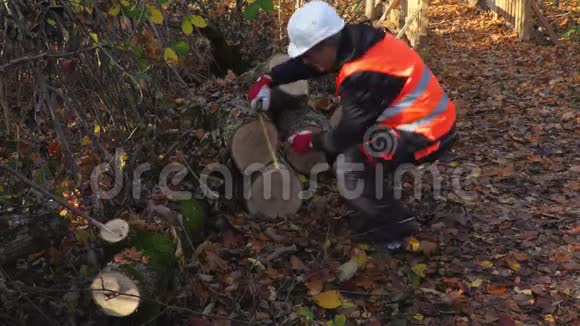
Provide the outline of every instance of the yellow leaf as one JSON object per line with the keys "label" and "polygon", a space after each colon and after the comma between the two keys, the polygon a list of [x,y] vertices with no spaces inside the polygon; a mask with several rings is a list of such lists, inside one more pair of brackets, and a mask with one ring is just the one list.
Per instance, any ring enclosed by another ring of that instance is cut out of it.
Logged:
{"label": "yellow leaf", "polygon": [[362,250],[366,250],[365,251],[369,249],[369,245],[367,244],[358,244],[357,247],[358,248]]}
{"label": "yellow leaf", "polygon": [[179,60],[177,55],[174,50],[170,48],[166,48],[164,52],[164,60],[169,64],[177,63],[178,61]]}
{"label": "yellow leaf", "polygon": [[544,316],[544,321],[548,323],[549,324],[555,324],[555,320],[552,314],[549,314]]}
{"label": "yellow leaf", "polygon": [[516,272],[520,270],[521,266],[518,262],[514,260],[510,260],[509,262],[509,266],[512,270]]}
{"label": "yellow leaf", "polygon": [[317,304],[321,307],[325,309],[333,309],[338,307],[342,305],[342,301],[341,296],[339,291],[335,290],[331,290],[322,292],[312,297]]}
{"label": "yellow leaf", "polygon": [[81,141],[81,145],[86,146],[91,144],[92,143],[89,137],[88,136],[84,136],[86,137],[83,137]]}
{"label": "yellow leaf", "polygon": [[126,0],[121,0],[120,3],[124,6],[128,6],[130,5],[130,1]]}
{"label": "yellow leaf", "polygon": [[426,264],[416,264],[411,268],[414,273],[419,276],[423,278],[425,278],[425,269],[427,268]]}
{"label": "yellow leaf", "polygon": [[480,264],[481,266],[486,268],[490,268],[494,266],[493,262],[485,260],[486,261],[481,261]]}
{"label": "yellow leaf", "polygon": [[424,317],[424,315],[420,313],[417,313],[413,318],[419,321],[423,321]]}
{"label": "yellow leaf", "polygon": [[326,251],[329,247],[330,249],[330,247],[332,243],[330,239],[326,239],[324,244],[324,248]]}
{"label": "yellow leaf", "polygon": [[95,33],[91,33],[89,34],[91,38],[92,38],[95,43],[98,43],[98,35]]}
{"label": "yellow leaf", "polygon": [[163,24],[164,19],[163,14],[162,12],[153,5],[149,4],[147,4],[148,19],[153,23],[158,25]]}
{"label": "yellow leaf", "polygon": [[471,288],[477,288],[481,286],[483,281],[482,279],[477,279],[472,282],[470,283],[468,282],[464,282]]}
{"label": "yellow leaf", "polygon": [[120,157],[120,167],[123,168],[126,166],[126,162],[128,158],[128,155],[124,152],[123,152]]}
{"label": "yellow leaf", "polygon": [[99,124],[95,121],[94,122],[94,133],[95,135],[99,135],[101,129]]}
{"label": "yellow leaf", "polygon": [[181,26],[182,28],[182,32],[186,35],[190,35],[193,31],[193,26],[191,22],[188,18],[188,16],[187,16],[183,18]]}
{"label": "yellow leaf", "polygon": [[418,252],[420,249],[420,241],[415,238],[410,238],[407,244],[407,250],[409,251]]}
{"label": "yellow leaf", "polygon": [[368,260],[368,257],[365,251],[363,250],[354,249],[356,250],[355,255],[352,256],[352,260],[360,267],[361,267],[365,266]]}
{"label": "yellow leaf", "polygon": [[194,16],[189,16],[189,20],[193,26],[195,26],[199,28],[203,28],[207,26],[208,25],[205,19],[201,16],[197,15],[192,15]]}
{"label": "yellow leaf", "polygon": [[457,162],[452,162],[448,164],[450,165],[449,166],[453,168],[457,167],[458,165],[459,167],[459,163]]}
{"label": "yellow leaf", "polygon": [[108,14],[114,16],[118,16],[121,10],[121,8],[120,4],[116,3],[112,5],[108,12]]}
{"label": "yellow leaf", "polygon": [[298,174],[299,181],[303,184],[305,184],[307,181],[306,177],[304,175],[300,174],[299,176]]}

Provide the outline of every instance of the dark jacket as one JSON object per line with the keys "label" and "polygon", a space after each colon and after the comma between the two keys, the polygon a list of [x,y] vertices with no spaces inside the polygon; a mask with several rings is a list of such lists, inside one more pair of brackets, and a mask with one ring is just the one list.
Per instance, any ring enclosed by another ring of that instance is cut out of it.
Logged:
{"label": "dark jacket", "polygon": [[[335,129],[315,135],[313,141],[313,148],[334,154],[339,153],[354,145],[360,144],[367,129],[373,125],[380,114],[399,94],[405,83],[406,79],[381,73],[371,72],[361,72],[348,77],[342,84],[339,91],[341,97],[342,119]],[[385,33],[367,25],[346,25],[341,32],[340,43],[338,49],[335,72],[339,71],[343,64],[361,56],[373,45],[384,38]],[[302,62],[300,58],[295,58],[273,68],[270,74],[273,82],[273,86],[321,76],[321,74],[312,70]]]}

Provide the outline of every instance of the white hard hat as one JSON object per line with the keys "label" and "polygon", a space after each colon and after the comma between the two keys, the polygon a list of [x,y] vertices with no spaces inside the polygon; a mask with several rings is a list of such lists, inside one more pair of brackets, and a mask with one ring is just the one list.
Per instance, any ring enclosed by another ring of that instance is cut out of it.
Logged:
{"label": "white hard hat", "polygon": [[343,19],[339,16],[334,8],[327,3],[322,1],[312,1],[307,3],[296,11],[290,18],[287,29],[290,42],[288,49],[288,54],[291,58],[298,57],[323,40],[339,32],[344,27],[345,23]]}

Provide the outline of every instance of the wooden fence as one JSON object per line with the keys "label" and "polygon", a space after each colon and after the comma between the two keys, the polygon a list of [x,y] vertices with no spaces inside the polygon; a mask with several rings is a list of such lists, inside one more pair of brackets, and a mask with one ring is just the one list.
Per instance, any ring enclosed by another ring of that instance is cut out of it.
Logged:
{"label": "wooden fence", "polygon": [[511,25],[512,25],[520,40],[528,40],[531,38],[533,25],[531,1],[529,0],[496,0],[494,1],[489,1],[489,5],[496,14],[502,16]]}

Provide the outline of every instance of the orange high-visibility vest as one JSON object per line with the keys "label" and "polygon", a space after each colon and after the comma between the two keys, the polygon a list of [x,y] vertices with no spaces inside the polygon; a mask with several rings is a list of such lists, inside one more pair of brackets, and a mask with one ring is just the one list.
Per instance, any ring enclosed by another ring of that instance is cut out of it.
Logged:
{"label": "orange high-visibility vest", "polygon": [[407,78],[406,82],[399,95],[382,113],[377,120],[377,124],[397,130],[413,132],[424,136],[434,144],[418,155],[424,156],[438,149],[438,140],[449,132],[454,124],[456,117],[455,106],[444,91],[437,80],[422,60],[419,55],[410,48],[402,41],[397,39],[388,33],[384,39],[375,44],[362,56],[343,65],[336,78],[336,91],[338,96],[340,87],[343,81],[354,73],[368,71],[388,74],[394,76]]}

